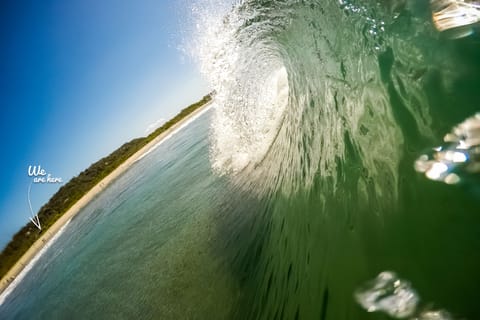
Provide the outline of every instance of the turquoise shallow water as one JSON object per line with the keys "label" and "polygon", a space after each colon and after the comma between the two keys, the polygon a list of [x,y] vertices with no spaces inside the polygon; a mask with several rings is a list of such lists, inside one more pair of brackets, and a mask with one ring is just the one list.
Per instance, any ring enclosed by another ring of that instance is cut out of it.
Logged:
{"label": "turquoise shallow water", "polygon": [[211,311],[219,318],[223,318],[231,305],[233,282],[220,267],[220,260],[212,252],[212,242],[216,236],[212,205],[216,196],[222,196],[222,181],[212,175],[208,159],[207,136],[208,114],[203,117],[164,143],[153,152],[130,168],[125,174],[110,186],[75,217],[61,236],[44,255],[0,308],[0,319],[97,319],[102,318],[121,319],[144,318],[150,319],[169,318],[173,319],[202,317],[206,319]]}
{"label": "turquoise shallow water", "polygon": [[[75,217],[58,239],[0,307],[0,319],[356,319],[479,319],[478,295],[480,262],[480,191],[474,144],[465,160],[473,166],[456,172],[459,183],[450,185],[430,172],[417,172],[415,162],[438,145],[450,148],[443,139],[453,128],[477,112],[480,99],[480,48],[477,34],[454,40],[436,31],[432,24],[428,2],[414,1],[245,1],[216,16],[215,6],[199,12],[199,40],[200,63],[216,91],[216,107],[141,160]],[[462,135],[462,142],[476,139]]]}

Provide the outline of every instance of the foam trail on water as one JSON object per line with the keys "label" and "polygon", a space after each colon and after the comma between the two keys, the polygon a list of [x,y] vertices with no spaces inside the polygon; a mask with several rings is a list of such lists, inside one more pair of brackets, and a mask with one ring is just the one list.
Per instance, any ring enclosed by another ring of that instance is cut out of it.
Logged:
{"label": "foam trail on water", "polygon": [[0,296],[0,306],[4,303],[6,299],[15,289],[21,282],[38,261],[45,253],[56,241],[65,231],[71,220],[70,218],[58,231],[45,245],[31,260],[23,269],[18,275],[2,293]]}

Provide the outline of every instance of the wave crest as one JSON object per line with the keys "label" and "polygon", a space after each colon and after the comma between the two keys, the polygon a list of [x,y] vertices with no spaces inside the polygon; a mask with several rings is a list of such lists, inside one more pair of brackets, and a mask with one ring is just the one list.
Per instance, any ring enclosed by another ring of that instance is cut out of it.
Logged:
{"label": "wave crest", "polygon": [[[366,189],[374,188],[376,194],[395,198],[398,181],[398,167],[402,154],[404,137],[392,104],[392,90],[407,112],[414,114],[415,124],[422,134],[429,135],[428,105],[415,78],[412,82],[412,69],[404,70],[402,65],[394,64],[413,52],[403,47],[414,47],[384,35],[386,23],[368,14],[370,9],[345,2],[324,4],[317,1],[280,1],[273,3],[261,1],[244,1],[228,9],[217,10],[224,16],[212,14],[211,8],[197,20],[196,54],[202,71],[216,92],[216,108],[211,131],[211,160],[213,168],[220,174],[228,174],[240,185],[263,193],[280,190],[287,194],[311,187],[316,183],[330,184],[332,190],[344,180],[346,172],[353,168],[357,176],[359,198],[368,198]],[[416,61],[420,65],[425,62],[417,49]],[[397,48],[398,56],[392,57],[392,46]]]}

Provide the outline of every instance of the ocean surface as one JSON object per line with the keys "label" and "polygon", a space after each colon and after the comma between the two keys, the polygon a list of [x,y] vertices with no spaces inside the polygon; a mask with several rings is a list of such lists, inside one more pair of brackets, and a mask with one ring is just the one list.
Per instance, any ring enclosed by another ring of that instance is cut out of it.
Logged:
{"label": "ocean surface", "polygon": [[216,93],[213,108],[141,159],[78,214],[0,305],[0,319],[316,319],[325,320],[400,319],[419,320],[480,319],[480,147],[480,107],[480,39],[477,25],[457,32],[439,32],[432,23],[432,9],[427,1],[252,1],[230,2],[209,0],[191,2],[191,53]]}

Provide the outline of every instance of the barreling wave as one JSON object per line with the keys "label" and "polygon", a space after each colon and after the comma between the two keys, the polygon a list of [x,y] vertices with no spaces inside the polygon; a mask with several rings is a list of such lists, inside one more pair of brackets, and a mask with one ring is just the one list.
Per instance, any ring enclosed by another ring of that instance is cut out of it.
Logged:
{"label": "barreling wave", "polygon": [[[416,284],[428,277],[430,283],[441,283],[446,274],[425,275],[424,270],[436,270],[440,261],[456,260],[458,249],[448,240],[440,244],[448,227],[440,220],[459,215],[460,207],[466,217],[478,210],[477,204],[458,189],[447,189],[428,184],[425,178],[414,170],[415,159],[419,159],[426,174],[433,167],[438,174],[436,153],[423,151],[437,143],[452,128],[478,110],[478,43],[465,38],[460,42],[453,42],[434,27],[429,1],[399,0],[364,1],[360,0],[281,0],[277,1],[257,0],[234,2],[196,0],[192,10],[196,28],[192,48],[203,73],[216,92],[215,107],[210,136],[210,161],[215,172],[229,178],[233,185],[232,195],[219,210],[224,220],[218,230],[228,230],[225,245],[231,269],[242,289],[241,299],[233,312],[240,319],[362,319],[369,317],[354,304],[353,294],[360,282],[381,270],[395,270]],[[381,306],[362,304],[369,311],[374,309],[395,315],[401,301],[383,296],[373,302]],[[444,312],[419,310],[410,313],[422,318],[445,317]],[[465,310],[473,315],[476,305],[458,296],[459,303],[465,302]],[[426,299],[436,292],[421,290]],[[448,171],[444,162],[438,178]],[[468,240],[460,244],[466,247],[475,246]],[[449,145],[448,151],[457,151],[457,146]],[[471,167],[462,159],[462,168]],[[456,312],[447,304],[443,304],[450,312]],[[469,140],[459,136],[456,142]],[[459,264],[458,274],[465,272]],[[446,291],[456,292],[451,285]],[[461,285],[471,282],[467,277]],[[402,290],[408,296],[411,290]],[[417,276],[409,274],[414,269]]]}
{"label": "barreling wave", "polygon": [[[239,184],[262,193],[278,190],[290,195],[302,188],[309,188],[317,181],[328,184],[333,191],[342,177],[342,167],[349,161],[356,161],[361,171],[358,187],[366,198],[366,188],[374,187],[376,193],[395,198],[399,167],[405,135],[400,126],[401,114],[393,109],[392,103],[400,104],[409,118],[413,119],[415,131],[424,136],[431,136],[430,126],[429,105],[420,83],[422,77],[435,62],[417,45],[422,33],[434,32],[421,24],[416,35],[401,38],[392,33],[400,23],[396,12],[404,1],[387,1],[381,6],[372,7],[352,1],[242,1],[236,4],[221,5],[214,1],[202,1],[195,6],[197,29],[195,52],[203,72],[216,92],[216,106],[211,135],[211,160],[214,169],[221,174],[230,174]],[[442,68],[448,72],[454,69],[443,62]]]}

